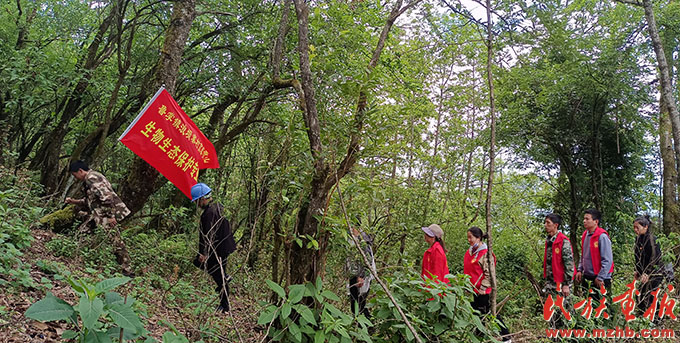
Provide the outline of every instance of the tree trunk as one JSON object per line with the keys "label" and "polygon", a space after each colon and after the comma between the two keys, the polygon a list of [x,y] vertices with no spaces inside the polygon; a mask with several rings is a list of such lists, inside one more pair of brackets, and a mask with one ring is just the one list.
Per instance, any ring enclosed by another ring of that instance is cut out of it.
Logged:
{"label": "tree trunk", "polygon": [[662,172],[662,189],[663,215],[662,230],[664,234],[669,234],[673,231],[678,230],[677,226],[680,221],[680,205],[677,192],[678,182],[678,175],[672,142],[671,124],[668,109],[665,102],[662,97],[660,100],[660,118],[659,131],[660,137],[659,141],[661,157],[663,165]]}
{"label": "tree trunk", "polygon": [[651,0],[643,0],[642,3],[644,10],[646,19],[648,24],[647,27],[657,59],[657,63],[659,71],[660,83],[660,89],[661,97],[667,108],[672,128],[673,141],[675,157],[676,161],[680,161],[680,115],[673,94],[673,89],[670,75],[671,74],[665,51],[657,27]]}
{"label": "tree trunk", "polygon": [[488,252],[486,256],[490,269],[491,292],[490,297],[491,313],[496,316],[496,307],[497,285],[495,263],[493,259],[493,236],[491,212],[495,162],[496,127],[495,116],[495,99],[493,77],[492,69],[493,65],[493,35],[491,17],[491,0],[486,0],[487,28],[487,80],[489,91],[489,111],[490,123],[489,172],[486,199],[486,229],[488,237]]}
{"label": "tree trunk", "polygon": [[[174,2],[173,11],[159,60],[156,67],[154,80],[149,88],[153,90],[157,89],[164,85],[170,94],[174,94],[178,71],[191,26],[196,16],[196,0],[179,0]],[[130,167],[130,172],[127,178],[122,182],[120,193],[121,198],[133,214],[141,210],[149,197],[156,189],[155,185],[159,172],[143,160],[136,156]]]}
{"label": "tree trunk", "polygon": [[591,130],[591,179],[592,201],[596,209],[602,211],[603,207],[602,198],[602,191],[604,188],[602,174],[602,166],[601,145],[600,130],[603,116],[606,110],[606,103],[604,99],[596,94],[593,104],[591,117],[592,121],[590,126]]}
{"label": "tree trunk", "polygon": [[[314,239],[318,238],[319,222],[317,218],[323,211],[331,188],[347,174],[355,164],[359,150],[363,125],[367,106],[367,92],[365,88],[360,89],[354,120],[354,125],[350,133],[350,140],[346,154],[336,170],[332,170],[331,166],[323,159],[320,126],[316,105],[316,101],[309,56],[309,26],[308,21],[309,9],[305,0],[294,0],[298,26],[298,50],[300,63],[301,89],[298,93],[302,98],[301,105],[310,146],[314,169],[312,179],[307,197],[303,202],[298,215],[298,220],[295,235],[300,236],[308,235]],[[293,243],[291,254],[290,273],[291,282],[297,284],[314,280],[324,266],[318,264],[319,258],[324,252],[307,247],[303,240],[303,246]],[[367,69],[368,75],[376,66],[388,35],[395,20],[407,9],[418,2],[414,1],[402,9],[400,0],[395,5],[386,21]]]}
{"label": "tree trunk", "polygon": [[[108,16],[102,21],[94,38],[88,47],[86,56],[81,65],[84,73],[66,99],[63,99],[57,111],[62,114],[60,120],[50,133],[44,136],[42,144],[28,168],[41,170],[41,177],[40,182],[44,185],[47,194],[51,194],[58,190],[59,185],[64,178],[62,171],[58,166],[59,158],[64,139],[68,131],[68,127],[72,119],[79,113],[84,94],[89,86],[93,71],[111,54],[111,40],[104,42],[104,38],[115,17],[119,15],[119,1],[114,1]],[[100,45],[105,42],[104,48],[100,52]]]}

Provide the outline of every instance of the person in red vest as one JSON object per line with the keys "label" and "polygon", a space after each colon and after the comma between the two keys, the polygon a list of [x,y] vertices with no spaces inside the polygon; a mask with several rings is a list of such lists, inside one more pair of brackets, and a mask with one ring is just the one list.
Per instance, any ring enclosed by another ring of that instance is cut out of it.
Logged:
{"label": "person in red vest", "polygon": [[574,261],[572,247],[570,241],[565,234],[559,231],[559,226],[561,225],[562,219],[559,215],[552,213],[546,216],[544,222],[544,227],[547,234],[543,265],[543,276],[546,281],[544,291],[554,294],[557,294],[558,284],[561,284],[561,292],[566,299],[570,294],[570,289],[574,272]]}
{"label": "person in red vest", "polygon": [[600,300],[599,291],[602,285],[609,291],[611,286],[611,279],[614,267],[612,248],[612,244],[608,234],[605,230],[600,227],[601,213],[595,209],[589,209],[585,211],[583,222],[585,230],[582,236],[581,245],[582,254],[574,280],[575,284],[579,284],[587,289],[593,289],[593,300]]}
{"label": "person in red vest", "polygon": [[[475,293],[471,305],[482,314],[490,313],[490,296],[491,290],[490,265],[487,259],[488,246],[482,240],[488,238],[487,234],[483,234],[480,228],[473,226],[468,229],[467,234],[467,239],[470,247],[466,252],[464,256],[464,274],[469,276]],[[509,331],[498,315],[498,320],[501,321],[501,337],[508,337]],[[493,254],[494,265],[496,262],[496,258]],[[503,342],[511,342],[511,340],[507,340]]]}
{"label": "person in red vest", "polygon": [[421,274],[422,277],[431,279],[437,282],[442,282],[449,283],[449,280],[445,277],[449,272],[448,264],[446,256],[446,251],[443,240],[443,230],[436,224],[429,225],[431,226],[421,228],[424,233],[424,239],[430,247],[423,255]]}

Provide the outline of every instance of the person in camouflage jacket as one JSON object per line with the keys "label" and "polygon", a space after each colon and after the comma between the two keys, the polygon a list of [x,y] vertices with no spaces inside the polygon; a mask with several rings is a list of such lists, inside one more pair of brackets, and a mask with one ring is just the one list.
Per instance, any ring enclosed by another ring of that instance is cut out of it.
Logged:
{"label": "person in camouflage jacket", "polygon": [[123,273],[127,275],[131,274],[130,265],[129,267],[130,259],[125,245],[121,238],[119,229],[117,224],[130,214],[130,211],[118,195],[114,192],[110,183],[101,173],[91,170],[85,162],[81,161],[74,161],[69,168],[69,172],[77,179],[83,182],[83,191],[86,196],[80,199],[66,198],[64,202],[87,208],[91,220],[104,229],[111,240],[114,248],[114,253],[118,262],[122,267]]}
{"label": "person in camouflage jacket", "polygon": [[[545,245],[544,264],[544,277],[546,282],[544,292],[557,293],[557,283],[561,283],[561,292],[565,298],[571,294],[572,282],[575,265],[572,248],[570,241],[563,233],[559,231],[559,227],[562,223],[561,217],[556,214],[552,213],[547,215],[544,221],[544,227],[547,234]],[[559,270],[554,270],[556,266]]]}
{"label": "person in camouflage jacket", "polygon": [[[575,265],[572,248],[570,241],[559,229],[563,219],[555,213],[551,213],[546,216],[544,222],[545,231],[547,235],[545,244],[544,265],[544,272],[545,286],[542,291],[546,297],[561,294],[564,298],[563,305],[568,312],[570,307],[569,298],[573,286],[572,278],[574,274]],[[566,319],[561,315],[553,315],[550,319],[550,324],[551,328],[562,328],[566,327]],[[558,291],[558,282],[560,285],[560,291]]]}

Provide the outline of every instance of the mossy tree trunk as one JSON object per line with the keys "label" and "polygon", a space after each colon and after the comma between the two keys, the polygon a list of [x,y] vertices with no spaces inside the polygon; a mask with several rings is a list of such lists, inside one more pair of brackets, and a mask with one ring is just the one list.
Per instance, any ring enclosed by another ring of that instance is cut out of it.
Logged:
{"label": "mossy tree trunk", "polygon": [[[178,72],[182,59],[183,52],[187,41],[192,24],[196,16],[196,0],[179,0],[174,2],[173,10],[169,26],[166,33],[161,55],[155,69],[155,77],[149,88],[155,90],[164,85],[170,94],[174,94]],[[159,172],[139,157],[135,157],[132,163],[128,177],[122,183],[119,195],[133,214],[141,210],[149,197],[156,191]]]}

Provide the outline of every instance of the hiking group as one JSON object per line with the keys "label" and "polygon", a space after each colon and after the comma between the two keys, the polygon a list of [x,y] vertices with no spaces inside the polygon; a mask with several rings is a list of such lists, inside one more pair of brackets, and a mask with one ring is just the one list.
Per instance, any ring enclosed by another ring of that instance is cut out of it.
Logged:
{"label": "hiking group", "polygon": [[[574,287],[580,287],[597,300],[601,289],[610,290],[614,266],[612,245],[608,232],[601,227],[601,213],[595,209],[587,209],[583,217],[583,231],[580,244],[581,258],[575,262],[571,241],[561,230],[563,221],[559,215],[552,213],[545,216],[544,225],[546,234],[543,267],[544,286],[544,294],[560,295],[568,299]],[[206,271],[214,280],[220,300],[217,310],[229,312],[229,283],[232,277],[227,274],[227,257],[236,250],[236,244],[222,205],[212,199],[212,189],[202,182],[191,187],[191,199],[202,211],[199,226],[199,238],[198,253],[193,262],[195,266]],[[83,199],[66,198],[65,203],[74,204],[86,223],[92,223],[102,227],[113,244],[115,255],[124,275],[133,275],[127,250],[120,235],[119,224],[130,212],[103,174],[93,171],[84,161],[77,161],[70,164],[69,172],[82,183]],[[640,284],[637,310],[643,312],[654,305],[652,293],[663,283],[664,273],[660,248],[651,230],[651,223],[648,216],[640,216],[633,221],[633,227],[637,236],[634,249],[635,265],[634,279]],[[370,317],[366,304],[371,282],[376,271],[371,236],[353,226],[350,233],[350,245],[359,245],[347,259],[348,287],[352,312]],[[473,226],[467,230],[467,242],[469,246],[463,257],[463,273],[469,277],[474,292],[471,306],[483,315],[490,312],[491,276],[491,258],[496,265],[496,257],[487,258],[488,247],[484,241],[487,237],[480,228]],[[450,274],[443,237],[445,233],[438,224],[421,228],[428,248],[423,255],[421,263],[421,277],[449,284],[446,274]],[[499,316],[501,327],[501,337],[509,341],[509,331]],[[369,265],[358,254],[360,248]],[[553,326],[562,324],[551,321]]]}

